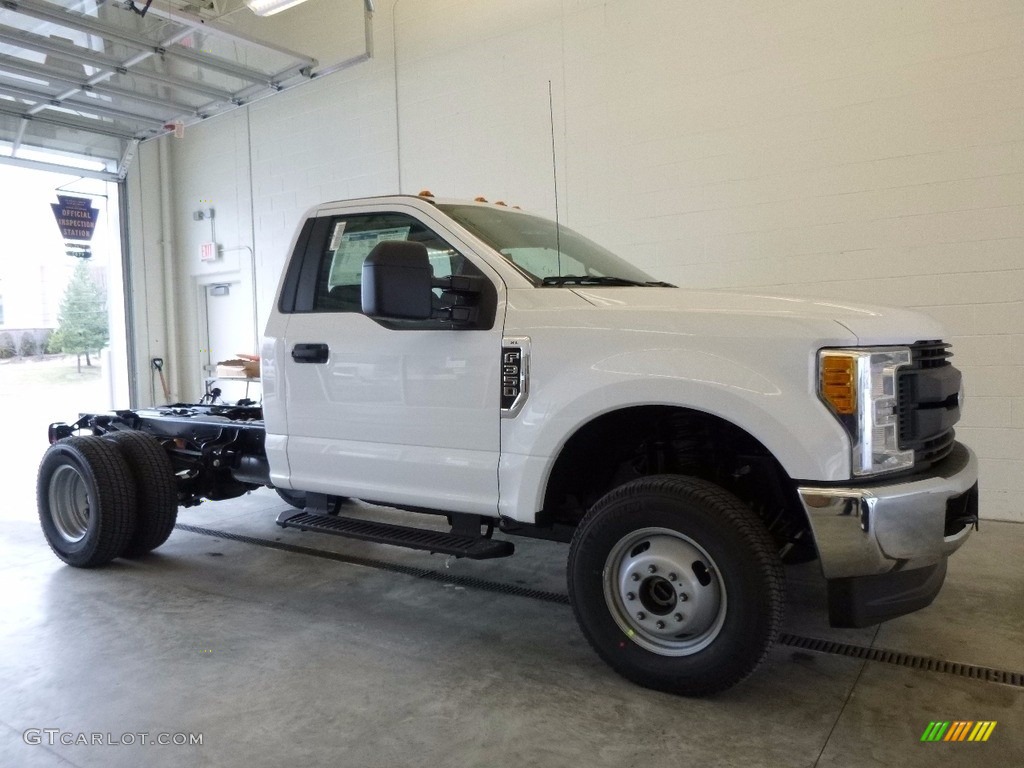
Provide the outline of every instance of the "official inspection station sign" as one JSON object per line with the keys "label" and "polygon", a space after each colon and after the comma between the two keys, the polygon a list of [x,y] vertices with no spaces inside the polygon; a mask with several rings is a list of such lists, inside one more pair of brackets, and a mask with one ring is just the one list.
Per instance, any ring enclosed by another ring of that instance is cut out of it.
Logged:
{"label": "official inspection station sign", "polygon": [[92,207],[92,201],[86,198],[58,195],[58,203],[51,205],[53,211],[62,236],[65,240],[82,241],[87,242],[91,240],[95,229],[99,214],[99,209]]}

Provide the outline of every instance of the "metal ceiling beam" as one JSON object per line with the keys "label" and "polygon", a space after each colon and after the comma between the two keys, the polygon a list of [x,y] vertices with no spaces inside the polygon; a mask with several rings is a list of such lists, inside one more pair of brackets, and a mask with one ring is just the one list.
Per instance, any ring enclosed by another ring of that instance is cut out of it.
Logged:
{"label": "metal ceiling beam", "polygon": [[0,39],[26,49],[52,55],[71,62],[103,70],[107,76],[120,75],[127,75],[160,83],[203,95],[220,101],[230,101],[233,94],[224,90],[182,78],[144,70],[128,69],[141,61],[156,54],[153,52],[143,52],[124,62],[100,53],[31,33],[0,25]]}
{"label": "metal ceiling beam", "polygon": [[168,108],[176,114],[199,114],[197,106],[160,97],[155,95],[151,96],[108,84],[102,81],[94,83],[88,81],[75,79],[71,74],[58,72],[37,64],[27,62],[23,60],[0,54],[0,76],[6,72],[44,81],[52,84],[57,83],[72,87],[80,91],[98,93],[162,108]]}
{"label": "metal ceiling beam", "polygon": [[86,85],[83,90],[111,96],[148,105],[167,108],[176,115],[183,114],[192,114],[199,115],[197,107],[189,104],[168,99],[163,99],[155,95],[151,96],[104,83]]}
{"label": "metal ceiling beam", "polygon": [[81,168],[73,166],[50,163],[3,155],[0,155],[0,164],[4,164],[38,170],[60,173],[66,175],[72,175],[115,182],[120,180],[119,176],[114,173]]}
{"label": "metal ceiling beam", "polygon": [[269,84],[268,74],[184,47],[166,47],[158,41],[127,33],[117,28],[86,16],[70,13],[51,4],[37,2],[33,0],[2,0],[3,7],[24,15],[71,29],[88,33],[133,48],[182,59],[201,67],[214,70],[233,77],[253,83]]}
{"label": "metal ceiling beam", "polygon": [[[50,106],[73,105],[91,105],[96,103],[94,99],[90,99],[82,87],[73,87],[63,91],[50,99]],[[166,118],[159,118],[151,114],[137,112],[129,112],[119,109],[111,105],[110,109],[130,120],[137,122],[150,122],[162,125],[166,123]],[[29,114],[36,114],[46,108],[45,104],[35,106]]]}
{"label": "metal ceiling beam", "polygon": [[38,34],[0,24],[0,39],[4,40],[17,46],[40,53],[54,55],[73,63],[96,68],[116,71],[122,65],[117,59],[107,56],[103,53]]}
{"label": "metal ceiling beam", "polygon": [[[35,102],[33,108],[26,115],[34,115],[47,108],[62,108],[74,111],[92,112],[112,119],[138,123],[162,128],[167,120],[154,116],[143,116],[136,113],[127,112],[86,97],[60,99],[53,95],[41,93],[4,82],[0,82],[0,94],[6,94],[16,98]],[[42,106],[40,110],[35,109]]]}
{"label": "metal ceiling beam", "polygon": [[[147,6],[147,14],[172,22],[164,40],[152,39],[153,32],[120,26],[118,12],[128,10],[113,7],[115,0],[109,0],[103,18],[86,14],[85,7],[105,0],[83,0],[65,5],[37,0],[0,0],[0,10],[56,26],[55,35],[69,29],[67,37],[90,36],[79,44],[0,23],[0,40],[20,49],[50,56],[57,61],[53,67],[34,61],[28,53],[0,54],[0,93],[35,105],[29,108],[12,101],[0,100],[0,114],[20,119],[17,128],[10,124],[6,136],[15,138],[10,159],[0,156],[0,162],[18,161],[25,166],[67,171],[114,181],[118,175],[63,167],[58,164],[13,157],[24,145],[80,146],[87,158],[90,150],[109,155],[122,151],[118,167],[122,179],[139,141],[165,134],[165,125],[181,120],[186,126],[313,78],[317,59],[230,31],[200,17],[168,8]],[[268,72],[179,43],[191,35],[197,47],[200,39],[233,43],[285,57],[291,61],[278,63],[280,70]],[[201,80],[206,72],[241,80],[241,89],[219,87]],[[60,139],[48,138],[31,128],[32,119],[41,125],[61,128]],[[111,44],[128,48],[129,53],[113,57],[104,46]],[[168,71],[163,63],[183,62],[182,74]],[[59,65],[62,60],[85,68],[80,72],[63,70]],[[179,100],[161,99],[161,92],[175,93]],[[75,111],[97,116],[93,119],[75,116]],[[117,157],[103,158],[112,168]],[[137,70],[137,66],[156,56],[154,61]],[[110,139],[116,139],[120,150],[114,150]],[[105,96],[115,100],[109,103],[94,96]],[[166,120],[153,115],[174,115]],[[137,94],[134,87],[146,88]]]}
{"label": "metal ceiling beam", "polygon": [[40,123],[106,136],[123,140],[129,140],[137,138],[135,134],[117,130],[101,125],[94,125],[84,121],[80,121],[70,118],[57,118],[49,116],[29,115],[24,111],[10,108],[4,102],[0,101],[0,113],[13,117],[25,120],[36,121]]}
{"label": "metal ceiling beam", "polygon": [[182,46],[171,47],[165,49],[165,54],[191,63],[201,68],[210,69],[235,78],[255,83],[268,84],[270,79],[267,74],[238,65],[226,61]]}
{"label": "metal ceiling beam", "polygon": [[203,18],[187,14],[170,8],[159,7],[155,4],[150,7],[148,14],[157,17],[162,18],[187,27],[192,30],[215,36],[221,39],[269,50],[301,62],[304,67],[312,71],[319,63],[317,59],[301,53],[232,31],[208,22]]}

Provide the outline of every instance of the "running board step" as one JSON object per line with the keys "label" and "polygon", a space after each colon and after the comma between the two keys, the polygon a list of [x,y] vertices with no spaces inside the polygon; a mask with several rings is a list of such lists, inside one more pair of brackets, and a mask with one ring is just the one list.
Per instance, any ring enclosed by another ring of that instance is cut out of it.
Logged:
{"label": "running board step", "polygon": [[447,554],[474,559],[486,559],[510,556],[514,553],[514,543],[507,541],[490,539],[483,536],[462,535],[333,515],[314,514],[298,510],[286,510],[279,515],[277,522],[282,527],[300,529],[407,548]]}

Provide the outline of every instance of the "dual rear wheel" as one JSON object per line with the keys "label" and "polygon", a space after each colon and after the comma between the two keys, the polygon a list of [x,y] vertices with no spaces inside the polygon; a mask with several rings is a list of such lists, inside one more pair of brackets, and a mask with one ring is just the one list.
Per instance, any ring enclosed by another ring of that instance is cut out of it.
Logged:
{"label": "dual rear wheel", "polygon": [[177,494],[174,473],[168,456],[152,436],[140,432],[117,432],[101,437],[92,436],[67,438],[50,446],[42,459],[37,480],[37,501],[42,529],[49,546],[60,559],[75,567],[96,567],[119,557],[138,557],[163,544],[173,530],[177,513]]}

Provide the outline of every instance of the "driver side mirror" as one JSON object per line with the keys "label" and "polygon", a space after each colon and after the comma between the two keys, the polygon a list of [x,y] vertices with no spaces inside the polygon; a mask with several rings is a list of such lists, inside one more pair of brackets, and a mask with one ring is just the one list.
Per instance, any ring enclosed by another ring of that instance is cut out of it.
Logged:
{"label": "driver side mirror", "polygon": [[374,319],[417,320],[429,320],[432,316],[432,272],[426,247],[422,244],[406,241],[392,240],[379,242],[367,256],[362,266],[361,297],[364,314]]}
{"label": "driver side mirror", "polygon": [[[437,320],[456,328],[492,327],[493,317],[482,327],[480,304],[486,288],[489,284],[483,276],[471,275],[456,275],[435,279],[426,247],[421,243],[394,240],[380,242],[368,254],[362,266],[361,299],[364,314],[376,320]],[[433,291],[440,288],[440,297],[435,297]]]}

